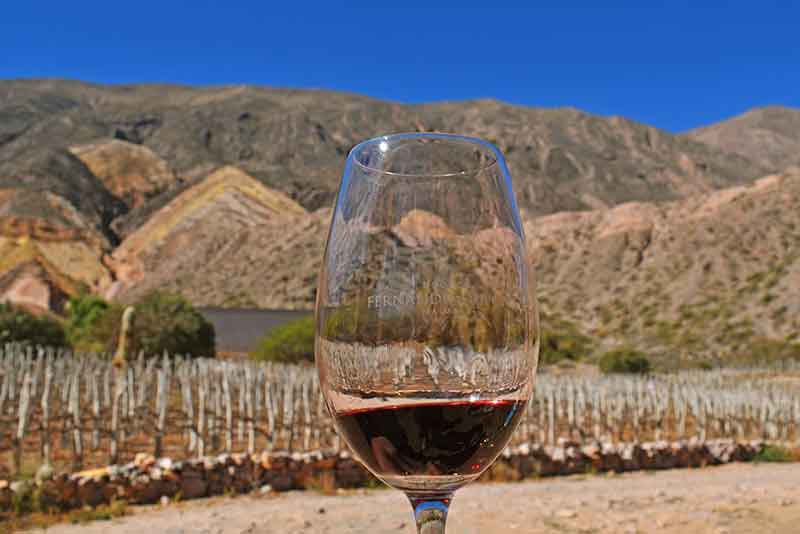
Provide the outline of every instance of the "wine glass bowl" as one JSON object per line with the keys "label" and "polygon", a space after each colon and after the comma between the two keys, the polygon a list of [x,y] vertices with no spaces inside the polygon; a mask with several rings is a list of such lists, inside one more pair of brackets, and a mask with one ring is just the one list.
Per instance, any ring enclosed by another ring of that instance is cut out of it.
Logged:
{"label": "wine glass bowl", "polygon": [[538,356],[538,320],[533,273],[526,254],[524,237],[508,171],[499,149],[480,139],[444,134],[398,134],[365,141],[350,151],[340,186],[318,284],[316,358],[322,390],[337,429],[358,458],[376,477],[408,494],[417,509],[442,515],[453,491],[478,477],[496,458],[508,442],[532,392]]}

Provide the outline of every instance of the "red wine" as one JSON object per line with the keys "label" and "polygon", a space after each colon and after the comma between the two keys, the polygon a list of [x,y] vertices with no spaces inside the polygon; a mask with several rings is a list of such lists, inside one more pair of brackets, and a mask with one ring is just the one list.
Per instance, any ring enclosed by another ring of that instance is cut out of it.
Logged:
{"label": "red wine", "polygon": [[524,408],[524,402],[509,400],[495,401],[447,401],[395,406],[384,406],[336,414],[337,427],[361,461],[379,477],[395,479],[399,477],[430,476],[458,476],[468,480],[480,474],[496,457],[507,443]]}

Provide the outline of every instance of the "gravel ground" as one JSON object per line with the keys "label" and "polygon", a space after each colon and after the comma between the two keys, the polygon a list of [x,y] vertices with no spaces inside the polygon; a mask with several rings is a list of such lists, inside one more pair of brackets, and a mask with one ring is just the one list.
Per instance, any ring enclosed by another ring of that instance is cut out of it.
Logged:
{"label": "gravel ground", "polygon": [[[708,469],[560,478],[505,484],[475,484],[458,492],[451,510],[448,532],[461,534],[510,532],[529,533],[611,533],[776,534],[800,532],[800,464],[764,465],[736,464]],[[133,515],[111,523],[99,522],[86,525],[61,525],[48,529],[48,534],[151,534],[256,534],[279,533],[326,534],[415,533],[409,505],[400,493],[390,490],[350,491],[332,497],[306,492],[202,500],[158,507],[136,508]]]}

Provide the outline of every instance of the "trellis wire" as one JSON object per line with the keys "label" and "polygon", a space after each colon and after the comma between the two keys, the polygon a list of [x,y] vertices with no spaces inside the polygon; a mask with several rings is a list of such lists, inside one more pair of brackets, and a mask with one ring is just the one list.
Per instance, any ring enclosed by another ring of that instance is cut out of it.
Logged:
{"label": "trellis wire", "polygon": [[[102,355],[74,354],[61,350],[7,345],[0,348],[0,452],[10,451],[15,471],[20,472],[23,455],[35,454],[43,462],[52,462],[57,448],[75,470],[83,467],[88,454],[94,463],[118,463],[140,452],[200,457],[223,452],[305,451],[343,447],[333,429],[320,394],[317,376],[313,368],[278,364],[169,357],[146,359],[141,355],[125,368],[117,369]],[[554,446],[560,441],[636,442],[668,440],[730,438],[740,440],[800,441],[800,366],[796,362],[772,369],[729,369],[646,376],[601,376],[541,374],[514,442],[535,442]]]}

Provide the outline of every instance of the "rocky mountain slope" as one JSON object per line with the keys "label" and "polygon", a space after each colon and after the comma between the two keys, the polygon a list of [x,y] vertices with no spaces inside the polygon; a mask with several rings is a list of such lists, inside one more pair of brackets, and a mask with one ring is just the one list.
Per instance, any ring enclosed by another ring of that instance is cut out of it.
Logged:
{"label": "rocky mountain slope", "polygon": [[[800,335],[800,304],[795,297],[800,278],[800,169],[792,168],[783,173],[762,178],[752,185],[731,188],[683,200],[664,203],[628,203],[606,210],[561,213],[526,220],[525,225],[529,245],[537,265],[542,311],[551,319],[572,323],[603,347],[631,344],[661,355],[693,360],[742,355],[759,341],[795,342]],[[267,221],[241,229],[234,240],[217,233],[180,256],[179,262],[159,262],[132,294],[159,286],[182,292],[200,304],[301,308],[311,308],[330,210],[323,210],[278,221]]]}
{"label": "rocky mountain slope", "polygon": [[733,188],[666,204],[630,203],[602,211],[554,214],[525,222],[529,243],[537,258],[543,308],[574,322],[595,338],[609,345],[629,343],[668,355],[679,355],[687,358],[744,355],[757,343],[797,341],[800,336],[800,304],[795,297],[800,275],[800,168],[792,168],[780,174],[764,177],[751,186]]}
{"label": "rocky mountain slope", "polygon": [[760,165],[777,171],[792,165],[800,165],[800,109],[777,106],[768,106],[754,109],[731,119],[712,125],[687,132],[686,137],[743,157]]}
{"label": "rocky mountain slope", "polygon": [[[108,296],[124,295],[130,298],[159,287],[192,288],[196,291],[213,291],[210,299],[196,299],[199,303],[211,305],[230,302],[232,289],[224,291],[214,291],[218,279],[244,281],[236,274],[239,267],[231,259],[231,248],[244,241],[252,229],[274,229],[270,235],[272,243],[291,246],[288,229],[308,214],[301,206],[282,193],[269,189],[239,169],[230,166],[221,168],[182,192],[148,219],[146,223],[131,234],[113,252],[108,262],[117,279]],[[263,284],[264,271],[273,269],[277,262],[262,255],[261,260],[255,267],[260,271],[261,281],[249,280],[251,289],[242,293],[259,293],[259,285]],[[299,259],[293,254],[286,257],[290,264]]]}
{"label": "rocky mountain slope", "polygon": [[181,292],[200,305],[310,309],[332,202],[346,153],[359,140],[382,133],[401,131],[454,131],[490,139],[507,155],[532,250],[538,260],[543,308],[549,317],[570,322],[605,346],[630,343],[661,353],[707,358],[743,350],[756,339],[793,341],[800,331],[793,295],[798,285],[796,216],[800,190],[795,147],[800,145],[797,110],[767,107],[716,125],[677,136],[623,118],[594,116],[572,109],[542,109],[514,106],[491,100],[406,106],[343,93],[246,87],[105,86],[47,79],[43,81],[0,81],[0,297],[60,311],[67,296],[84,289],[129,301],[157,287]]}
{"label": "rocky mountain slope", "polygon": [[65,198],[52,193],[19,188],[0,189],[0,300],[10,300],[36,307],[61,311],[68,297],[82,291],[101,291],[111,283],[111,274],[102,263],[102,257],[109,244],[105,236]]}
{"label": "rocky mountain slope", "polygon": [[104,86],[57,80],[0,82],[0,176],[17,177],[26,170],[17,163],[26,151],[57,150],[115,139],[143,146],[167,162],[178,175],[190,181],[224,165],[235,165],[266,185],[286,193],[310,211],[330,205],[339,181],[344,156],[357,141],[384,133],[421,130],[452,131],[496,141],[507,155],[515,180],[521,207],[534,216],[564,210],[606,207],[630,200],[667,200],[748,181],[766,171],[760,165],[684,137],[680,137],[622,118],[593,116],[571,108],[543,109],[515,106],[491,100],[421,105],[402,105],[349,94],[322,91],[271,89],[246,86],[195,88],[156,85]]}
{"label": "rocky mountain slope", "polygon": [[70,151],[81,160],[102,183],[105,188],[117,198],[123,201],[128,209],[134,209],[143,205],[151,198],[175,184],[178,180],[168,164],[149,149],[143,146],[114,139],[112,140],[71,147]]}

